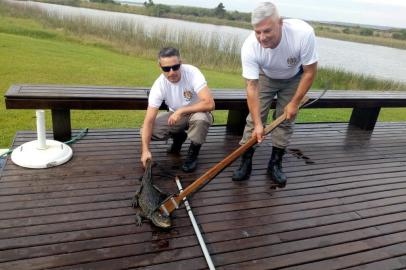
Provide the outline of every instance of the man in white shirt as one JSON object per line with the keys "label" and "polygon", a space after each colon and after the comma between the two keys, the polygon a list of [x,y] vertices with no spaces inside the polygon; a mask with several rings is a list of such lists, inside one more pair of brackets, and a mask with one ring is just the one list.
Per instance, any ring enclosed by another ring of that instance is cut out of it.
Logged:
{"label": "man in white shirt", "polygon": [[[302,20],[294,19],[280,19],[275,5],[269,2],[262,2],[252,12],[252,23],[254,31],[245,41],[242,47],[241,52],[243,75],[246,81],[247,101],[250,112],[242,139],[239,144],[243,144],[251,137],[256,137],[258,142],[262,142],[264,135],[264,128],[272,101],[277,95],[277,104],[273,115],[274,119],[286,112],[287,120],[274,130],[271,137],[273,148],[267,171],[273,181],[281,187],[285,187],[287,179],[282,169],[282,159],[292,134],[294,122],[300,101],[311,87],[316,75],[318,58],[315,46],[315,36],[312,27]],[[248,179],[252,168],[252,159],[255,149],[251,148],[243,154],[239,168],[235,171],[232,180],[237,181]]]}
{"label": "man in white shirt", "polygon": [[[169,47],[161,50],[158,55],[158,63],[163,72],[154,83],[149,93],[148,106],[142,129],[141,128],[142,146],[141,162],[145,168],[147,159],[152,159],[152,155],[149,147],[151,140],[166,140],[172,136],[173,142],[167,152],[171,154],[179,154],[182,146],[188,136],[191,142],[187,156],[182,167],[183,171],[188,172],[195,171],[197,164],[197,158],[201,146],[205,141],[209,128],[213,122],[213,118],[211,112],[214,108],[214,100],[203,74],[196,67],[182,63],[179,52],[176,48]],[[159,108],[164,100],[170,111],[158,113]]]}

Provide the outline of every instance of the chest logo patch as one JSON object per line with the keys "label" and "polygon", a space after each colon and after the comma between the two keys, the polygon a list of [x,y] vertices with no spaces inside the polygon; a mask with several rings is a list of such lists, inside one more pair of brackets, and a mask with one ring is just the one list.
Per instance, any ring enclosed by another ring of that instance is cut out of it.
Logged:
{"label": "chest logo patch", "polygon": [[185,89],[183,92],[184,99],[187,101],[191,101],[193,96],[193,95],[192,91]]}
{"label": "chest logo patch", "polygon": [[298,60],[298,59],[294,57],[290,57],[288,58],[287,59],[287,63],[289,67],[295,66],[297,64]]}

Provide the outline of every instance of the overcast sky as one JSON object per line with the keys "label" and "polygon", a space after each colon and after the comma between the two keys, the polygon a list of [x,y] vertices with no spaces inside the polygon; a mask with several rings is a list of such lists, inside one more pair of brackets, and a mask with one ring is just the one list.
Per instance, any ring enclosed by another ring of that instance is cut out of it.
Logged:
{"label": "overcast sky", "polygon": [[[324,21],[333,21],[395,27],[406,28],[406,0],[273,0],[272,2],[276,4],[279,9],[280,16],[299,18],[307,20]],[[200,1],[186,0],[153,0],[154,3],[158,3],[174,5],[178,5],[197,6],[211,8],[216,7],[221,1],[228,11],[236,10],[250,13],[257,3],[265,1],[263,0],[204,0]],[[137,2],[144,2],[139,0],[131,0]]]}

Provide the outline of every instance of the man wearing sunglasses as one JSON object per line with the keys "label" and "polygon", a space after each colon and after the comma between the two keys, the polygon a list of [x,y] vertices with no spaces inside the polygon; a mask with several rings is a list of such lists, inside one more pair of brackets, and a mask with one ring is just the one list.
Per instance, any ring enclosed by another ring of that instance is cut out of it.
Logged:
{"label": "man wearing sunglasses", "polygon": [[[285,112],[287,120],[272,131],[272,151],[267,170],[272,180],[280,187],[286,186],[287,177],[282,170],[282,159],[293,132],[293,126],[300,102],[311,86],[316,76],[318,58],[315,46],[315,36],[312,27],[304,21],[296,19],[283,19],[279,16],[275,5],[269,2],[262,2],[252,12],[252,23],[254,31],[245,41],[242,47],[241,52],[243,75],[246,81],[247,101],[250,113],[248,117],[243,136],[239,144],[244,144],[250,137],[256,137],[259,143],[264,139],[264,125],[267,120],[269,109],[275,96],[277,96],[276,108],[273,115],[274,119]],[[243,154],[239,168],[235,171],[232,179],[237,182],[246,179],[250,176],[254,147]]]}
{"label": "man wearing sunglasses", "polygon": [[[142,147],[141,162],[145,168],[147,159],[151,159],[152,157],[149,147],[151,140],[166,140],[171,136],[173,140],[172,145],[168,148],[167,152],[171,154],[179,154],[183,143],[188,137],[191,142],[186,158],[182,166],[182,170],[186,172],[191,172],[195,170],[197,165],[197,159],[201,146],[205,141],[209,128],[214,120],[211,113],[215,106],[214,100],[206,81],[199,69],[191,65],[186,64],[182,64],[179,52],[176,48],[169,47],[161,50],[158,55],[158,62],[161,69],[162,73],[154,83],[149,93],[148,106],[141,133],[142,139]],[[169,109],[169,112],[159,112],[159,108],[164,100]]]}

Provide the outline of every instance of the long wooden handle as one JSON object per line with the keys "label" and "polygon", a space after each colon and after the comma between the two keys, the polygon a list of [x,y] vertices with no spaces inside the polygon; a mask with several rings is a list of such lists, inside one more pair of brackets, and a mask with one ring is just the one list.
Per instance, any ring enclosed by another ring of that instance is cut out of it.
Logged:
{"label": "long wooden handle", "polygon": [[[229,165],[246,151],[257,143],[257,137],[252,137],[244,144],[239,147],[197,179],[181,192],[177,195],[171,196],[165,200],[159,208],[162,214],[168,215],[174,211],[182,202],[184,198],[197,190],[211,180],[217,175],[225,168]],[[286,120],[286,113],[284,113],[271,123],[272,124],[267,125],[264,131],[265,135],[269,134],[270,132]],[[307,102],[309,98],[306,96],[301,100],[300,107]]]}

